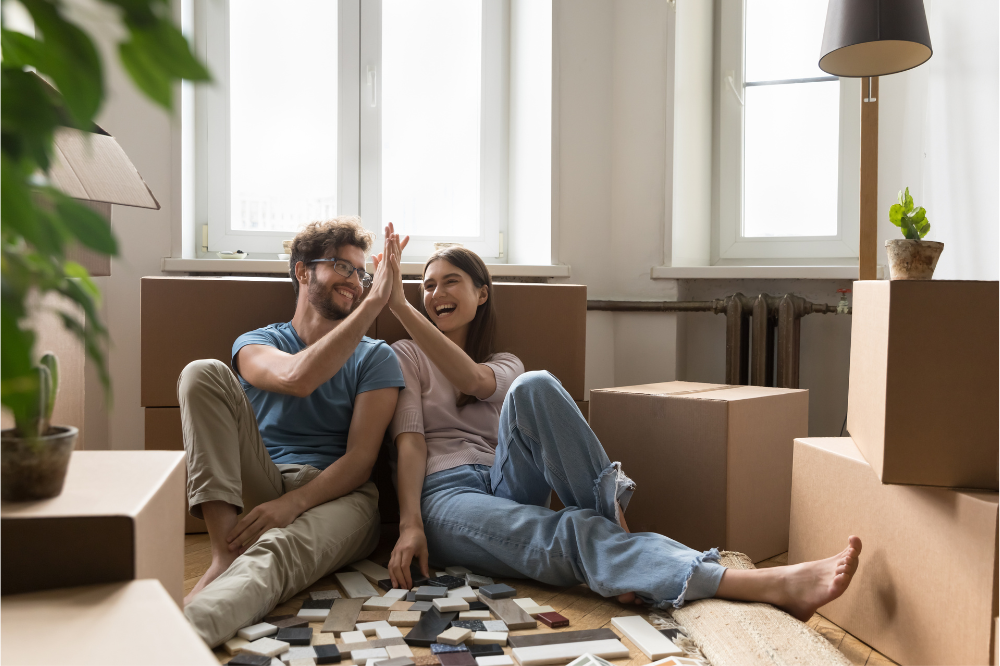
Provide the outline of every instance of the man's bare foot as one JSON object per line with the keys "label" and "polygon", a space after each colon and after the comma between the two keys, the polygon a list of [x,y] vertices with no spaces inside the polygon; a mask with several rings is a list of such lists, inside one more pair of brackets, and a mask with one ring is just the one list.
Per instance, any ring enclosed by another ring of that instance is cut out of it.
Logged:
{"label": "man's bare foot", "polygon": [[[617,599],[620,603],[627,604],[634,604],[638,605],[642,604],[642,600],[638,599],[634,592],[628,592],[618,596]],[[620,525],[626,533],[630,533],[627,523],[625,519],[624,513],[619,503],[618,508],[619,523]]]}
{"label": "man's bare foot", "polygon": [[779,598],[773,603],[803,622],[807,621],[819,608],[836,599],[846,591],[858,567],[862,544],[858,537],[850,536],[847,548],[836,555],[825,559],[772,569],[780,573],[783,583],[780,587]]}
{"label": "man's bare foot", "polygon": [[196,595],[219,576],[226,571],[239,554],[239,552],[231,552],[227,549],[220,553],[213,552],[213,559],[207,571],[196,584],[189,594],[184,599],[182,604],[186,607],[194,599]]}

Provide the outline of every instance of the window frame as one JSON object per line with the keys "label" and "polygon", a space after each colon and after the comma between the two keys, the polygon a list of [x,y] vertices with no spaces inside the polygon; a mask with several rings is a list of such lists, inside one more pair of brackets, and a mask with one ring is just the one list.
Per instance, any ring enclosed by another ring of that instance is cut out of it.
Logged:
{"label": "window frame", "polygon": [[[381,0],[338,0],[338,215],[359,214],[365,227],[382,239],[381,200]],[[229,0],[195,3],[195,45],[199,56],[208,63],[213,75],[213,85],[197,87],[195,101],[196,147],[195,224],[208,226],[208,252],[239,249],[256,253],[282,253],[281,242],[294,235],[294,231],[232,230],[231,208],[229,105],[230,50],[229,45]],[[433,242],[461,242],[491,263],[505,262],[501,240],[507,228],[508,125],[509,83],[509,0],[483,0],[483,75],[480,142],[481,149],[480,232],[477,237],[412,237],[403,257],[411,261],[426,259],[433,251]],[[372,93],[365,72],[374,67],[376,107],[364,103],[365,95]]]}
{"label": "window frame", "polygon": [[[746,237],[742,235],[744,188],[743,169],[744,157],[745,43],[745,0],[721,0],[720,53],[718,76],[720,86],[718,172],[719,212],[713,232],[712,264],[809,263],[847,262],[858,257],[860,214],[860,117],[861,89],[859,80],[841,78],[839,102],[839,151],[837,211],[838,233],[833,236]],[[827,201],[817,205],[830,205]]]}

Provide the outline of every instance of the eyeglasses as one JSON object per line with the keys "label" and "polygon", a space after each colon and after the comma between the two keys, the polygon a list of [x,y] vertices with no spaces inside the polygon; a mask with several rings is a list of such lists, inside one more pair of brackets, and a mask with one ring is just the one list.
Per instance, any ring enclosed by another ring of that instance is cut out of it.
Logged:
{"label": "eyeglasses", "polygon": [[339,274],[346,278],[350,278],[352,274],[357,273],[361,285],[366,289],[370,287],[373,279],[373,275],[367,272],[362,268],[357,268],[349,262],[338,258],[333,257],[331,258],[322,258],[309,261],[310,264],[324,262],[329,262],[333,264],[333,269]]}

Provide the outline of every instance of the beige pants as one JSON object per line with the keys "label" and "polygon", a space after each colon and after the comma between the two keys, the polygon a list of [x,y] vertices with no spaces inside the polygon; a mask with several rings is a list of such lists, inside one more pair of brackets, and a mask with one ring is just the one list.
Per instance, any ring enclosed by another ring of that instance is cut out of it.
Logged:
{"label": "beige pants", "polygon": [[[378,490],[370,480],[348,495],[309,509],[285,528],[270,529],[185,608],[185,615],[207,644],[214,647],[231,638],[241,627],[258,622],[272,609],[327,574],[370,554],[377,544],[379,536]],[[188,470],[188,499],[190,514],[202,518],[201,503],[212,500],[226,501],[244,512],[303,485],[317,477],[321,471],[308,465],[277,465],[272,462],[260,436],[252,408],[237,379],[226,365],[216,360],[198,360],[187,365],[177,381]]]}

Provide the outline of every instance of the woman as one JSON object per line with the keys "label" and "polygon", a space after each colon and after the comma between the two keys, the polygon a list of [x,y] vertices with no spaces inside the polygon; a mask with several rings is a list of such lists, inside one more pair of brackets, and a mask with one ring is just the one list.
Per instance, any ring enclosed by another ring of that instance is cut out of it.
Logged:
{"label": "woman", "polygon": [[[429,575],[428,558],[441,565],[461,565],[482,574],[533,579],[562,587],[584,583],[604,597],[617,596],[621,602],[645,602],[661,608],[707,597],[769,602],[805,621],[819,607],[843,594],[856,570],[862,542],[852,535],[845,551],[825,560],[761,570],[728,570],[721,566],[717,549],[699,553],[657,533],[629,533],[622,516],[635,485],[608,457],[573,401],[555,377],[546,372],[526,372],[514,355],[494,352],[497,313],[493,306],[491,278],[483,261],[465,248],[450,248],[435,253],[424,266],[420,310],[406,302],[397,259],[394,265],[396,279],[388,305],[413,339],[393,343],[406,379],[389,432],[398,451],[398,492],[400,503],[400,535],[388,565],[394,586],[411,588],[410,562],[416,559],[423,574]],[[553,489],[567,507],[557,512],[546,508]],[[400,257],[400,240],[390,225],[385,230]]]}

